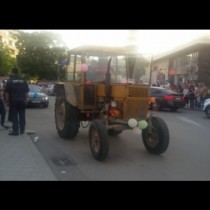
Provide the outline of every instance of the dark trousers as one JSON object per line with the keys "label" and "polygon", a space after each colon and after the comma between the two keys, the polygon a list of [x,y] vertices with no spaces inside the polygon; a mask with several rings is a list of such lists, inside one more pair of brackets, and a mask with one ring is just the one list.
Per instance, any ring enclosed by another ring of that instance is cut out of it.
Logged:
{"label": "dark trousers", "polygon": [[3,126],[5,122],[5,116],[6,112],[4,104],[3,99],[0,99],[0,113],[1,117],[0,124]]}
{"label": "dark trousers", "polygon": [[9,106],[8,115],[8,121],[11,122],[12,122],[12,117],[11,108]]}
{"label": "dark trousers", "polygon": [[10,109],[12,117],[12,122],[13,132],[17,134],[19,134],[19,129],[20,131],[20,132],[24,132],[25,128],[26,121],[25,120],[25,102],[23,101],[12,101],[14,102],[10,103]]}
{"label": "dark trousers", "polygon": [[189,97],[190,104],[190,108],[193,109],[194,109],[195,105],[195,99],[196,98],[192,97],[190,99]]}

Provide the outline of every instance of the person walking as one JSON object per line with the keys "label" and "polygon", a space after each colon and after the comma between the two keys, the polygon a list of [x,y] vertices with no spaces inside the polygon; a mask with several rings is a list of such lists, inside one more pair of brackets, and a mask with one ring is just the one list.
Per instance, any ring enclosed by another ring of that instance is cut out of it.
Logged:
{"label": "person walking", "polygon": [[5,118],[6,112],[4,100],[4,84],[3,79],[4,81],[4,75],[1,74],[0,77],[0,112],[1,118],[0,123],[0,127],[1,131],[3,129],[8,129],[9,127],[10,126],[6,126],[5,123]]}
{"label": "person walking", "polygon": [[[8,112],[8,117],[7,118],[8,122],[12,123],[12,116],[10,107],[9,105]],[[13,78],[12,77],[12,75],[10,75],[9,79]]]}
{"label": "person walking", "polygon": [[189,88],[187,84],[185,84],[185,86],[183,90],[185,104],[185,108],[189,108],[189,93],[188,95],[189,91]]}
{"label": "person walking", "polygon": [[208,89],[205,83],[201,83],[200,93],[201,105],[201,109],[203,109],[204,103],[207,97],[208,93]]}
{"label": "person walking", "polygon": [[29,89],[27,82],[18,76],[19,71],[17,68],[13,68],[12,71],[12,77],[7,81],[5,89],[6,103],[8,103],[9,104],[12,117],[12,130],[9,134],[9,135],[15,136],[19,135],[19,131],[22,135],[25,131],[25,126],[26,122],[25,117],[25,108],[28,95]]}
{"label": "person walking", "polygon": [[190,109],[194,109],[195,107],[195,89],[193,85],[191,85],[188,92],[190,105]]}
{"label": "person walking", "polygon": [[200,92],[199,88],[199,84],[195,84],[194,89],[195,87],[195,108],[199,110],[200,108],[200,94],[199,90]]}

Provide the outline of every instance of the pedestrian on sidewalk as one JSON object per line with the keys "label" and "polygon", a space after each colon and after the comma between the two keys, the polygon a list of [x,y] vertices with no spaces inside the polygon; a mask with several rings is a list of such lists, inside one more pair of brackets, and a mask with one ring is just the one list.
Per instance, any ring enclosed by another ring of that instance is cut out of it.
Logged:
{"label": "pedestrian on sidewalk", "polygon": [[201,109],[203,109],[203,107],[204,103],[207,98],[208,94],[208,89],[205,83],[201,83],[200,93],[201,105]]}
{"label": "pedestrian on sidewalk", "polygon": [[195,107],[195,90],[193,85],[191,85],[188,92],[190,107],[190,109],[194,109]]}
{"label": "pedestrian on sidewalk", "polygon": [[189,108],[189,93],[188,95],[189,91],[189,88],[187,84],[186,84],[183,90],[185,104],[185,108]]}
{"label": "pedestrian on sidewalk", "polygon": [[19,71],[17,68],[13,68],[12,71],[12,77],[7,81],[5,91],[6,101],[9,105],[11,110],[10,109],[12,116],[12,131],[8,134],[14,136],[15,136],[19,135],[19,131],[22,135],[25,131],[25,126],[26,122],[25,117],[25,108],[27,100],[29,89],[27,82],[19,76]]}
{"label": "pedestrian on sidewalk", "polygon": [[[12,123],[12,115],[11,110],[9,105],[8,113],[8,117],[7,118],[8,122]],[[12,75],[10,75],[9,79],[13,78],[12,77]]]}
{"label": "pedestrian on sidewalk", "polygon": [[4,76],[2,73],[0,76],[0,112],[1,118],[0,123],[0,127],[1,131],[3,129],[7,129],[10,127],[6,125],[5,124],[5,118],[6,112],[4,100],[4,89],[5,91],[4,82]]}

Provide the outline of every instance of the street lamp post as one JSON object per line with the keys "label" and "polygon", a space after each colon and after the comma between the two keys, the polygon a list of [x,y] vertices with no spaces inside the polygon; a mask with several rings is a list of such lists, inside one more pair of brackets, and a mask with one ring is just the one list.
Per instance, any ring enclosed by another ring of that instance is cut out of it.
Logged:
{"label": "street lamp post", "polygon": [[60,79],[60,73],[59,64],[60,66],[59,61],[59,55],[58,53],[58,57],[56,61],[55,60],[55,65],[57,65],[57,80],[59,83]]}
{"label": "street lamp post", "polygon": [[60,80],[60,73],[59,64],[58,62],[57,73],[57,79],[59,83]]}

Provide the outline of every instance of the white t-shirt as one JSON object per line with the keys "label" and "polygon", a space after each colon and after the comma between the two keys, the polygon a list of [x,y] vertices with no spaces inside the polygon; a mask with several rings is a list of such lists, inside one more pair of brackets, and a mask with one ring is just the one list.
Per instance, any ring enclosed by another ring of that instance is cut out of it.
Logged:
{"label": "white t-shirt", "polygon": [[184,88],[183,91],[184,96],[187,96],[189,91],[189,89],[188,88]]}

